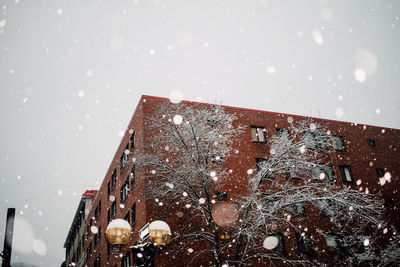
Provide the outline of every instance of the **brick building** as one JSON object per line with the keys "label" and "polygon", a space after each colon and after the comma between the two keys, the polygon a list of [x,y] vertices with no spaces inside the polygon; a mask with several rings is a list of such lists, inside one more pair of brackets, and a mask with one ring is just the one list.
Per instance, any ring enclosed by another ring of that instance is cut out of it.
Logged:
{"label": "brick building", "polygon": [[80,267],[84,266],[84,244],[86,227],[85,222],[90,211],[92,206],[92,202],[96,195],[98,191],[96,190],[86,190],[82,196],[77,209],[72,223],[67,236],[64,246],[66,250],[66,257],[65,266],[72,266],[69,264],[74,263],[76,267]]}
{"label": "brick building", "polygon": [[[129,222],[133,230],[133,238],[128,245],[139,244],[139,230],[149,222],[160,219],[166,221],[175,235],[179,226],[185,219],[186,208],[175,210],[152,199],[146,198],[145,189],[150,185],[144,180],[145,171],[135,164],[134,159],[145,150],[146,142],[152,138],[161,138],[162,133],[148,132],[145,119],[155,113],[161,105],[170,102],[165,98],[142,96],[95,198],[86,220],[85,243],[85,265],[90,266],[132,266],[134,261],[132,253],[121,253],[106,242],[105,233],[108,223],[115,218],[122,218]],[[336,184],[380,194],[384,204],[386,222],[399,227],[397,219],[400,215],[398,210],[399,200],[395,197],[399,188],[400,130],[353,123],[334,121],[313,118],[312,120],[325,126],[329,129],[335,152],[329,156],[329,177]],[[245,128],[234,143],[235,150],[240,151],[240,157],[223,163],[226,168],[232,170],[235,176],[226,182],[213,197],[218,201],[234,202],[247,192],[247,182],[250,168],[257,172],[257,163],[262,159],[267,157],[270,152],[267,141],[278,132],[289,127],[290,122],[305,119],[305,117],[285,114],[224,106],[225,112],[236,116],[235,125],[241,125]],[[156,266],[181,266],[188,265],[191,259],[191,252],[186,252],[180,257],[170,253],[180,244],[178,239],[159,252],[156,257]],[[319,235],[312,225],[323,224],[320,213],[312,207],[306,207],[305,212],[308,217],[309,231],[311,235]],[[301,249],[294,232],[281,237],[283,249],[288,253],[296,253],[297,248]],[[338,237],[331,233],[324,241],[313,240],[314,246],[318,246],[321,251],[330,252],[330,245],[340,243]],[[332,265],[336,258],[329,253],[319,253],[314,257],[320,257],[322,261]],[[207,256],[190,263],[194,266],[209,266]],[[390,181],[384,187],[378,182],[386,173],[390,173]],[[183,105],[196,105],[192,102],[181,101]],[[207,108],[209,104],[196,104]],[[362,189],[357,181],[362,179]],[[97,231],[92,231],[91,226],[96,226]],[[308,247],[303,241],[303,249]]]}

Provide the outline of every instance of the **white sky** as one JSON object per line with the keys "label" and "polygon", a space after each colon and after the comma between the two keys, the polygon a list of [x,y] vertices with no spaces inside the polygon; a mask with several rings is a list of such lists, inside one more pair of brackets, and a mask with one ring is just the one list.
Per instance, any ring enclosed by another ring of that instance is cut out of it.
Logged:
{"label": "white sky", "polygon": [[400,1],[286,1],[280,0],[238,1],[146,1],[142,0],[114,1],[5,0],[0,3],[0,216],[0,247],[3,243],[6,208],[15,207],[18,213],[13,258],[14,262],[23,261],[44,266],[58,266],[64,259],[63,244],[80,198],[85,189],[98,189],[120,140],[119,132],[124,130],[142,94],[166,96],[173,90],[180,90],[186,99],[203,101],[228,105],[357,122],[389,127],[400,128],[399,92]]}

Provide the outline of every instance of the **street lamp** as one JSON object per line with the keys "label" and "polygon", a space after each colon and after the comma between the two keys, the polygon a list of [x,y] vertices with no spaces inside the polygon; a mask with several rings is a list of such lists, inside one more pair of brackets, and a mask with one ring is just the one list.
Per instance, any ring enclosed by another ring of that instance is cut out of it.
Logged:
{"label": "street lamp", "polygon": [[119,246],[126,245],[131,239],[132,235],[130,223],[122,219],[116,219],[112,221],[111,221],[107,227],[106,232],[106,238],[108,242],[112,245],[121,245]]}
{"label": "street lamp", "polygon": [[131,247],[123,247],[131,240],[132,234],[130,223],[122,219],[117,219],[112,221],[111,221],[106,230],[106,238],[108,242],[112,245],[119,246],[119,250],[122,252],[133,252],[135,260],[135,264],[138,266],[144,266],[153,267],[154,265],[155,255],[157,250],[157,246],[164,246],[169,243],[171,237],[171,233],[170,228],[166,222],[158,220],[154,221],[148,225],[148,233],[149,242],[143,244],[135,245]]}
{"label": "street lamp", "polygon": [[170,228],[166,222],[160,220],[156,220],[149,224],[149,241],[154,244],[164,246],[169,243],[171,236]]}

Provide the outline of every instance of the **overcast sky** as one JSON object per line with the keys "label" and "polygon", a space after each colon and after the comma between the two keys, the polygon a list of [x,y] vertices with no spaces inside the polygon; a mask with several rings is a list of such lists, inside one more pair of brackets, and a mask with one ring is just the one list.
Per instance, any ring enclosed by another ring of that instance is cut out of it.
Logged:
{"label": "overcast sky", "polygon": [[168,97],[176,89],[187,99],[243,107],[357,122],[400,129],[399,51],[400,45],[400,1],[287,1],[279,0],[195,1],[131,0],[127,1],[35,0],[5,0],[0,3],[0,248],[3,244],[6,209],[14,206],[17,210],[14,243],[13,262],[23,261],[44,266],[59,266],[64,258],[63,244],[81,196],[85,189],[98,189],[126,127],[142,94]]}

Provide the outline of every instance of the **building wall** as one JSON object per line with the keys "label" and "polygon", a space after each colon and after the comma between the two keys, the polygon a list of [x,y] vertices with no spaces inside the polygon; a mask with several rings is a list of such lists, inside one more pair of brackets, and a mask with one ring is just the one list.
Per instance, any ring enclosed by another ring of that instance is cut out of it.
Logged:
{"label": "building wall", "polygon": [[82,196],[81,201],[76,212],[73,223],[71,225],[68,236],[64,245],[66,249],[66,260],[65,262],[66,266],[73,266],[80,267],[84,266],[84,255],[85,257],[84,248],[84,235],[86,230],[85,223],[86,220],[91,208],[92,201],[97,191],[86,191],[86,193]]}
{"label": "building wall", "polygon": [[[132,245],[138,242],[138,231],[148,222],[158,219],[162,219],[168,223],[173,231],[185,220],[185,216],[179,216],[186,211],[178,206],[168,209],[161,207],[152,199],[146,199],[143,193],[146,186],[143,176],[143,170],[135,167],[135,184],[129,183],[130,192],[128,196],[122,203],[120,191],[125,181],[129,176],[134,163],[132,159],[143,151],[145,142],[150,138],[161,138],[157,133],[146,132],[143,118],[150,116],[158,109],[160,105],[169,99],[143,96],[139,103],[123,137],[92,206],[87,221],[85,251],[87,255],[85,263],[89,266],[121,266],[122,257],[120,252],[110,249],[105,238],[105,230],[112,216],[107,216],[114,204],[116,208],[115,218],[124,218],[128,216],[133,229],[133,240],[127,245]],[[337,184],[364,190],[368,189],[372,193],[381,192],[384,200],[392,200],[395,207],[399,207],[399,200],[395,196],[399,187],[400,132],[399,130],[345,122],[332,121],[314,118],[313,120],[326,126],[333,135],[342,136],[345,144],[345,150],[332,154],[328,160],[333,166]],[[227,168],[232,170],[232,175],[221,190],[228,192],[228,201],[234,202],[241,196],[245,195],[247,190],[248,169],[256,170],[256,158],[269,158],[269,149],[266,143],[252,142],[250,126],[261,126],[266,128],[266,135],[267,139],[276,134],[276,128],[289,128],[289,120],[299,121],[306,118],[300,116],[230,107],[225,107],[226,112],[235,114],[238,118],[235,124],[243,125],[245,130],[238,138],[234,146],[240,156],[235,160],[224,163]],[[158,252],[157,261],[157,266],[186,265],[190,259],[190,253],[174,258],[169,255],[168,250],[173,250],[174,246],[180,244],[175,243]],[[324,220],[313,207],[306,207],[307,223],[303,226],[309,228],[311,233],[316,234],[316,228],[324,229]],[[390,186],[380,186],[376,168],[380,168],[391,173],[392,178]],[[351,166],[354,182],[343,182],[340,177],[339,165],[347,165]],[[295,236],[285,236],[286,252],[296,254],[297,245]],[[393,224],[399,225],[396,219],[400,214],[397,208],[387,209],[387,220]],[[122,170],[120,160],[126,148],[131,151],[129,155],[129,163]],[[325,241],[317,238],[314,242],[316,247],[320,250],[326,250]],[[117,177],[115,187],[108,192],[108,183],[112,183],[112,175],[115,170]],[[99,228],[99,233],[95,234],[90,231],[91,224]],[[200,260],[195,264],[208,266],[208,259]],[[136,206],[136,219],[133,223],[132,208]],[[133,129],[135,140],[133,149],[130,141]],[[374,147],[367,143],[367,138],[375,141]],[[95,213],[101,202],[101,212]],[[355,182],[359,179],[363,180],[360,186]],[[129,263],[133,266],[131,254]],[[183,104],[192,105],[189,101]]]}

